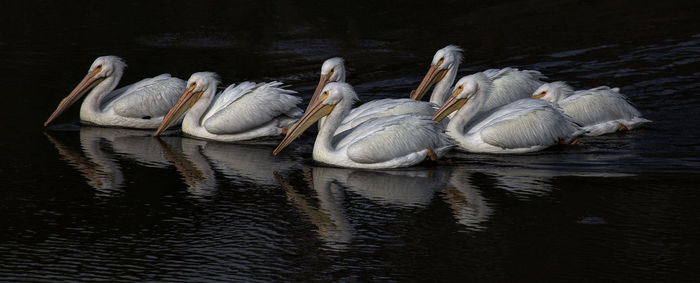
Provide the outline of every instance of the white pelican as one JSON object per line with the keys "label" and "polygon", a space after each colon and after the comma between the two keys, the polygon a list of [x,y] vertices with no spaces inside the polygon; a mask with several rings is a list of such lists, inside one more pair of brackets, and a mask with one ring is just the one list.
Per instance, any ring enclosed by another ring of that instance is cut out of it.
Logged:
{"label": "white pelican", "polygon": [[273,152],[275,155],[305,131],[312,124],[321,118],[327,116],[326,121],[319,124],[319,132],[315,141],[313,152],[314,160],[324,163],[341,167],[362,168],[370,169],[403,167],[417,164],[429,157],[435,159],[441,157],[453,146],[453,142],[440,128],[427,117],[407,114],[382,117],[371,119],[347,131],[336,135],[336,130],[344,118],[350,112],[353,102],[357,99],[357,95],[351,86],[346,83],[334,82],[325,86],[323,92],[299,121],[290,128],[286,136]]}
{"label": "white pelican", "polygon": [[174,105],[178,97],[184,90],[185,82],[178,78],[172,77],[168,74],[163,74],[156,77],[144,79],[136,83],[114,90],[121,78],[126,65],[121,58],[114,56],[103,56],[96,59],[91,66],[87,75],[69,95],[61,101],[57,108],[44,124],[46,126],[68,108],[83,96],[88,90],[93,89],[86,97],[81,106],[80,113],[80,119],[85,122],[97,125],[149,129],[157,128],[166,112]]}
{"label": "white pelican", "polygon": [[[432,103],[414,100],[405,98],[401,99],[393,99],[389,98],[385,99],[374,100],[352,109],[349,114],[345,117],[336,131],[337,134],[354,127],[372,118],[403,114],[415,114],[429,117],[440,107]],[[346,73],[343,58],[335,57],[326,60],[322,65],[319,83],[306,110],[309,111],[311,106],[317,100],[323,88],[330,82],[345,82]]]}
{"label": "white pelican", "polygon": [[538,151],[561,142],[571,142],[583,132],[570,118],[566,116],[552,103],[542,100],[528,98],[519,100],[479,115],[488,100],[488,96],[491,92],[489,79],[487,75],[482,73],[478,73],[464,77],[457,82],[451,96],[446,102],[433,116],[433,120],[440,121],[452,112],[457,111],[450,121],[447,127],[447,133],[456,140],[458,146],[463,150],[470,152],[499,153],[522,153]]}
{"label": "white pelican", "polygon": [[292,124],[301,116],[302,110],[295,105],[301,102],[300,98],[290,95],[294,91],[281,88],[281,82],[262,83],[244,82],[237,85],[232,84],[216,97],[215,95],[219,82],[217,74],[210,72],[200,72],[192,74],[187,83],[187,88],[175,105],[167,114],[154,136],[156,136],[169,127],[187,111],[181,126],[184,133],[199,138],[229,142],[247,140],[263,137],[281,135],[284,129]]}
{"label": "white pelican", "polygon": [[[513,68],[504,68],[502,69],[490,69],[483,72],[492,81],[491,91],[486,102],[481,111],[487,111],[496,107],[521,99],[529,97],[536,88],[544,83],[540,80],[545,78],[540,72],[531,70],[520,70]],[[450,88],[454,83],[462,58],[462,49],[454,45],[449,45],[435,52],[430,68],[416,90],[411,92],[411,99],[420,100],[427,92],[431,86],[435,85],[432,93],[430,97],[430,102],[442,106],[449,97]]]}
{"label": "white pelican", "polygon": [[533,98],[539,98],[558,104],[563,109],[564,113],[572,117],[575,122],[583,126],[587,136],[596,136],[623,130],[631,130],[651,121],[641,117],[641,113],[631,105],[627,97],[620,93],[618,88],[611,88],[603,86],[587,90],[575,91],[564,82],[558,81],[559,82],[548,83],[541,86],[533,93]]}

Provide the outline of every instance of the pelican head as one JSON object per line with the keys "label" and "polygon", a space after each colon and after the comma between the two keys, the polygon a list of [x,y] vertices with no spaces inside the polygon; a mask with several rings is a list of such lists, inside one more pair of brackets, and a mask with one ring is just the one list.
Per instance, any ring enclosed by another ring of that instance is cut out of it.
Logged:
{"label": "pelican head", "polygon": [[[448,100],[436,112],[432,117],[432,120],[439,122],[453,112],[462,108],[468,101],[472,100],[476,97],[484,96],[484,94],[490,92],[490,86],[488,77],[483,73],[479,72],[462,78],[456,83]],[[479,101],[485,101],[483,98]]]}
{"label": "pelican head", "polygon": [[181,117],[188,110],[206,93],[215,93],[218,85],[220,82],[219,77],[216,73],[210,72],[199,72],[191,75],[187,82],[185,91],[173,107],[169,110],[160,126],[154,134],[156,136],[169,127]]}
{"label": "pelican head", "polygon": [[318,120],[330,114],[336,106],[342,103],[349,103],[351,104],[358,99],[357,95],[353,88],[349,84],[342,82],[329,82],[322,90],[317,100],[308,106],[310,107],[299,120],[299,121],[290,127],[285,137],[273,152],[275,156],[284,148],[297,138],[307,129]]}
{"label": "pelican head", "polygon": [[462,49],[455,45],[450,45],[438,50],[433,57],[430,68],[424,78],[419,85],[418,88],[411,93],[411,99],[420,100],[434,84],[442,80],[450,69],[460,64],[462,59]]}
{"label": "pelican head", "polygon": [[317,100],[319,95],[321,91],[328,83],[333,82],[345,82],[346,73],[343,59],[339,57],[335,57],[328,59],[322,64],[320,80],[318,85],[310,101],[306,111],[308,111],[310,106]]}
{"label": "pelican head", "polygon": [[568,85],[564,82],[560,81],[550,83],[546,83],[542,85],[534,92],[532,96],[533,98],[542,99],[554,103],[559,102],[574,92],[573,88]]}
{"label": "pelican head", "polygon": [[43,125],[46,126],[83,96],[87,92],[109,77],[121,77],[126,66],[124,62],[120,57],[114,56],[103,56],[97,58],[93,63],[88,71],[88,73],[84,78],[73,90],[70,94],[61,101],[56,109]]}

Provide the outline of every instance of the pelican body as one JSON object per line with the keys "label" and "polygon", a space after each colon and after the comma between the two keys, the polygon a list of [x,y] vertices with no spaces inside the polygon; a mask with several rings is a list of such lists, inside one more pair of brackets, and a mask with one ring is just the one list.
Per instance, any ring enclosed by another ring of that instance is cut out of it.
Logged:
{"label": "pelican body", "polygon": [[350,111],[353,103],[358,98],[350,84],[338,82],[333,82],[326,85],[319,96],[300,120],[290,128],[286,136],[274,151],[275,155],[288,145],[312,124],[326,116],[325,122],[319,123],[319,132],[315,141],[313,152],[313,159],[322,163],[340,167],[377,169],[382,168],[391,168],[412,166],[421,162],[427,158],[436,159],[442,156],[453,146],[453,142],[441,129],[438,125],[425,116],[407,114],[381,117],[370,119],[344,132],[337,134],[337,129]]}
{"label": "pelican body", "polygon": [[264,137],[282,135],[282,130],[295,122],[302,114],[302,110],[296,106],[302,99],[291,95],[294,91],[282,88],[282,83],[278,82],[262,83],[244,82],[237,85],[232,84],[217,96],[216,92],[219,82],[218,77],[215,73],[207,72],[195,73],[189,78],[186,89],[173,108],[168,112],[161,125],[154,135],[158,135],[185,114],[182,124],[182,130],[185,134],[202,139],[230,142],[247,140]]}
{"label": "pelican body", "polygon": [[50,117],[44,124],[45,127],[92,88],[85,98],[80,108],[80,118],[83,122],[96,125],[146,129],[155,129],[160,125],[166,112],[175,105],[178,97],[185,89],[185,81],[165,74],[145,79],[133,84],[114,90],[122,77],[126,65],[121,58],[114,56],[103,56],[96,59],[91,66],[86,76],[67,97],[63,99]]}
{"label": "pelican body", "polygon": [[[536,88],[544,83],[540,80],[545,78],[540,72],[531,70],[519,70],[515,68],[505,68],[501,69],[490,69],[483,72],[488,78],[491,83],[491,91],[481,111],[487,111],[499,106],[504,105],[517,100],[529,97]],[[454,45],[449,45],[436,52],[432,60],[430,68],[416,90],[411,92],[411,99],[420,100],[434,84],[434,88],[429,101],[441,107],[450,96],[450,88],[454,83],[462,58],[462,49]]]}
{"label": "pelican body", "polygon": [[486,112],[481,111],[487,103],[490,92],[488,75],[481,73],[477,73],[460,79],[454,88],[453,93],[443,106],[434,115],[432,120],[439,121],[452,112],[457,111],[447,126],[447,133],[454,138],[460,149],[470,152],[493,153],[524,153],[538,151],[562,142],[570,142],[583,132],[569,117],[563,114],[557,106],[547,101],[529,98],[519,100]]}
{"label": "pelican body", "polygon": [[585,135],[590,136],[596,136],[615,132],[619,130],[631,130],[651,121],[641,117],[641,113],[630,103],[627,97],[620,93],[618,88],[610,88],[606,86],[602,86],[587,90],[575,91],[564,82],[554,82],[542,85],[533,93],[533,97],[543,99],[550,102],[557,103],[563,110],[566,115],[568,115],[586,131]]}
{"label": "pelican body", "polygon": [[[405,99],[381,99],[368,102],[352,109],[348,115],[343,120],[336,131],[338,133],[348,130],[368,120],[373,118],[404,114],[415,114],[429,117],[440,107],[436,104],[404,98]],[[345,82],[346,72],[343,59],[338,57],[334,57],[326,60],[322,65],[319,83],[306,110],[308,111],[310,106],[317,101],[322,89],[330,82]]]}

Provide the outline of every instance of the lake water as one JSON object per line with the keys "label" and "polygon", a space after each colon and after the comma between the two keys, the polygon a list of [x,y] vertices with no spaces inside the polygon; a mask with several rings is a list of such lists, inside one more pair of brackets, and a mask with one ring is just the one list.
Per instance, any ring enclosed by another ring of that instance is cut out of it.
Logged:
{"label": "lake water", "polygon": [[[288,1],[217,3],[171,1],[120,3],[94,1],[71,4],[41,1],[6,4],[0,13],[0,73],[3,79],[0,173],[0,281],[262,281],[697,281],[700,277],[699,225],[700,131],[696,121],[700,115],[700,39],[699,2],[640,3],[636,1],[531,1],[497,3],[439,1],[357,4],[343,2],[299,3]],[[436,49],[454,43],[466,49],[459,76],[490,68],[514,67],[539,70],[553,80],[565,80],[578,89],[606,85],[620,88],[652,123],[635,131],[581,139],[583,146],[560,146],[534,154],[499,156],[453,152],[441,163],[396,170],[351,170],[318,166],[310,159],[315,129],[274,158],[271,153],[278,140],[246,144],[227,144],[183,138],[175,131],[158,140],[148,131],[80,126],[77,105],[62,115],[54,126],[45,129],[41,124],[85,74],[95,57],[111,54],[122,56],[129,65],[121,84],[167,72],[186,80],[194,71],[218,71],[225,85],[245,80],[285,82],[308,102],[318,79],[321,62],[332,56],[345,57],[349,78],[364,102],[383,97],[406,97],[422,78]]]}

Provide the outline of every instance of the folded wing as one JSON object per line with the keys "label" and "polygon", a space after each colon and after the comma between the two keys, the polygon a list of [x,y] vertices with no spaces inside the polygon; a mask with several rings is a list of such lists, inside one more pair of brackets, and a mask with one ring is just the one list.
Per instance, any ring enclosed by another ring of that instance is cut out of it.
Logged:
{"label": "folded wing", "polygon": [[[248,131],[259,127],[266,124],[280,116],[285,116],[295,118],[301,116],[302,112],[296,105],[301,102],[300,98],[291,95],[294,91],[285,89],[281,87],[282,83],[278,82],[272,82],[270,83],[260,84],[253,89],[242,94],[230,95],[233,99],[227,105],[222,102],[220,105],[213,104],[219,110],[215,112],[210,110],[211,114],[203,123],[204,128],[211,133],[216,134],[233,134]],[[223,97],[231,99],[228,95]]]}
{"label": "folded wing", "polygon": [[116,114],[125,117],[139,118],[150,117],[162,117],[173,107],[185,89],[186,82],[178,78],[172,77],[168,74],[163,74],[153,78],[145,79],[136,83],[114,91],[115,95],[111,103]]}

